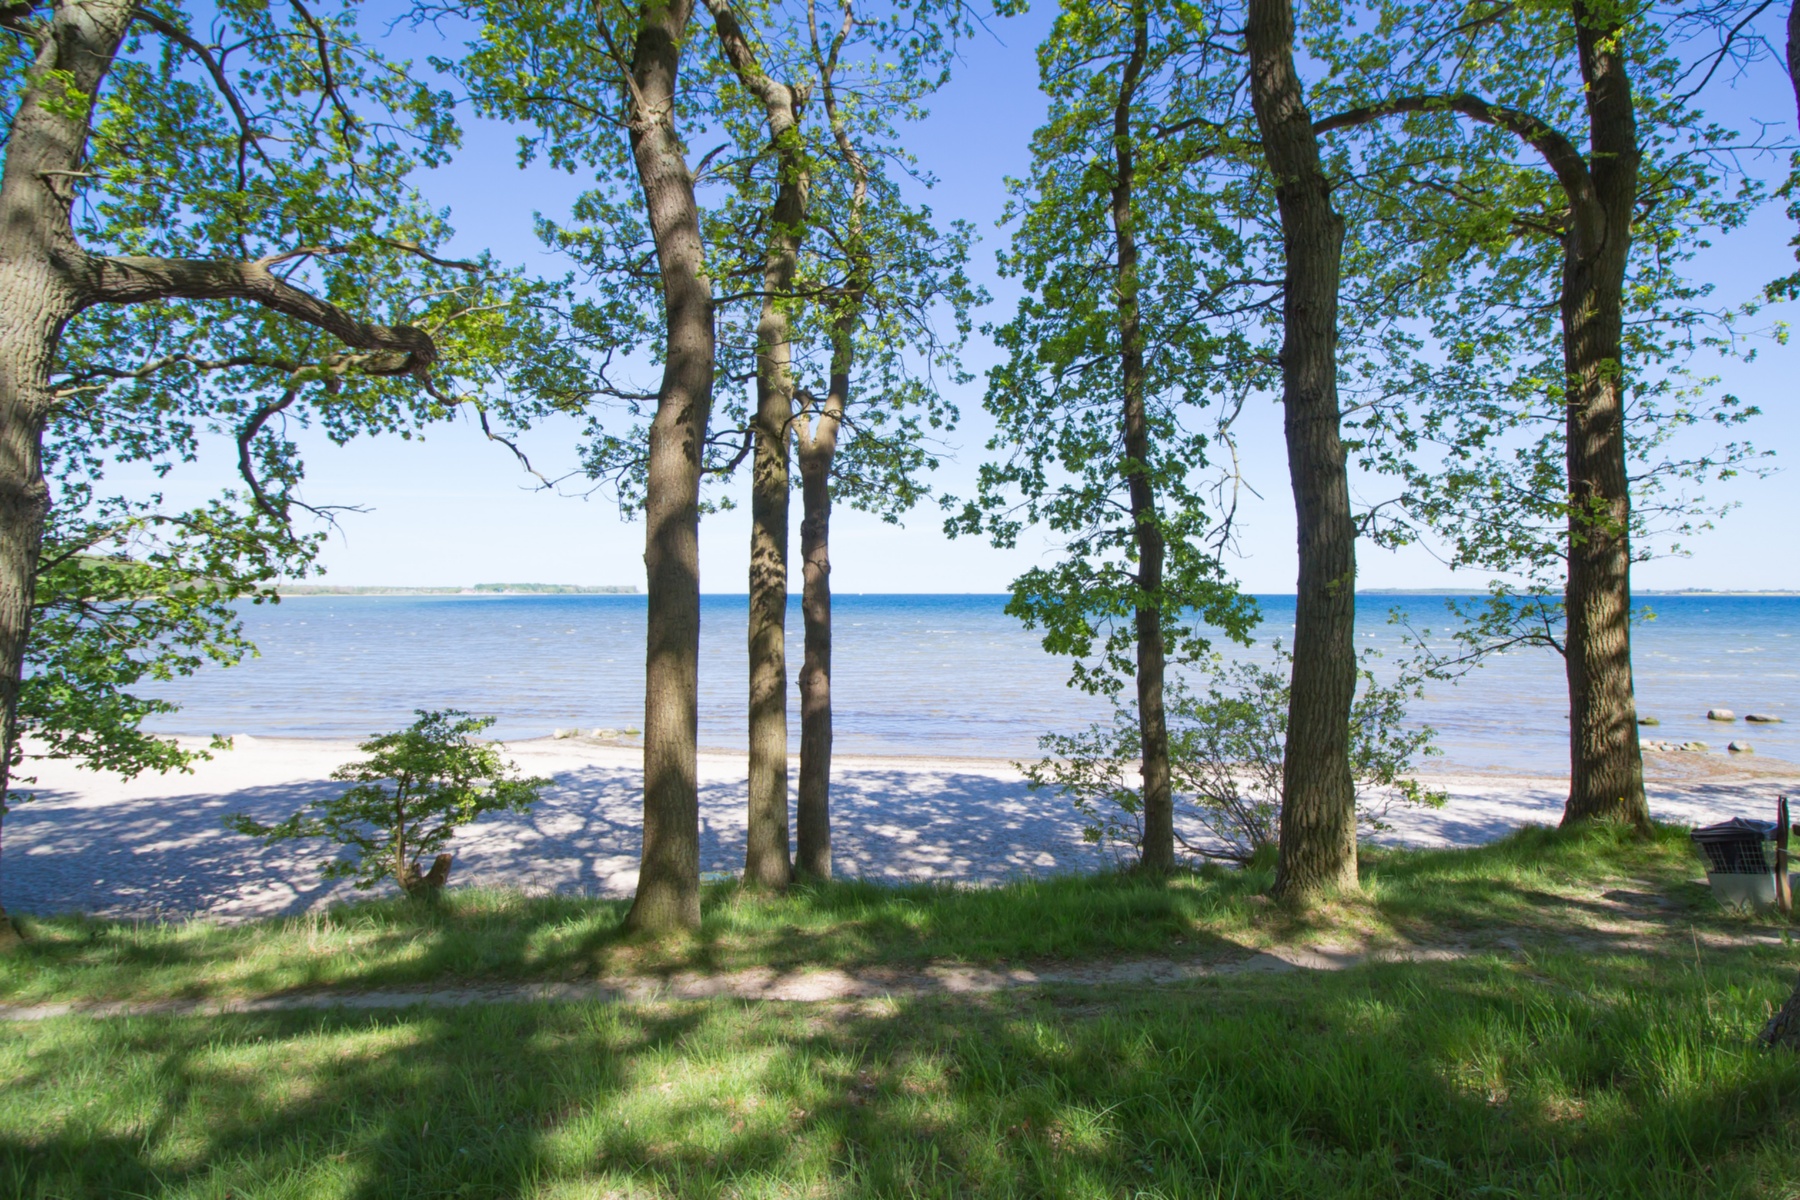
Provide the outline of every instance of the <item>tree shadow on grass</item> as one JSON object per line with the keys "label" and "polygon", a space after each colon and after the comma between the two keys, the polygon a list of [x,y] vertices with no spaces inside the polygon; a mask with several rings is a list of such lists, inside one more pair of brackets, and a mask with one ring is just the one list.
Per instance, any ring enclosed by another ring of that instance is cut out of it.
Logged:
{"label": "tree shadow on grass", "polygon": [[0,1105],[0,1189],[25,1195],[334,1194],[362,1198],[656,1195],[1033,1196],[1191,1195],[1290,1196],[1712,1196],[1780,1194],[1800,1179],[1800,1061],[1751,1049],[1759,995],[1785,992],[1790,967],[1731,960],[1680,979],[1568,956],[1535,969],[1495,962],[1379,966],[1333,976],[1239,978],[1157,990],[1075,989],[1046,995],[866,1002],[852,1005],[504,1006],[391,1014],[296,1013],[37,1027]]}
{"label": "tree shadow on grass", "polygon": [[[1265,940],[1344,942],[1369,927],[1396,943],[1508,945],[1572,938],[1594,948],[1639,946],[1656,933],[1686,934],[1687,924],[1742,925],[1707,911],[1697,890],[1680,880],[1692,869],[1680,831],[1662,831],[1648,844],[1606,830],[1564,832],[1528,830],[1490,848],[1402,856],[1378,851],[1365,870],[1371,893],[1309,916],[1281,913],[1259,895],[1269,882],[1265,872],[1220,872],[1158,880],[1117,873],[1018,878],[998,887],[883,885],[860,880],[797,887],[785,896],[759,895],[722,882],[705,888],[701,930],[661,941],[622,934],[623,901],[454,888],[433,904],[387,898],[335,909],[324,916],[256,926],[184,925],[147,927],[74,922],[43,925],[38,939],[0,965],[0,989],[16,1000],[255,994],[297,989],[443,986],[506,979],[590,979],[608,975],[732,970],[752,966],[800,973],[813,966],[914,968],[937,960],[1003,967],[1104,958],[1174,958],[1216,961],[1245,957]],[[1628,870],[1665,889],[1641,905],[1603,893],[1608,875]]]}

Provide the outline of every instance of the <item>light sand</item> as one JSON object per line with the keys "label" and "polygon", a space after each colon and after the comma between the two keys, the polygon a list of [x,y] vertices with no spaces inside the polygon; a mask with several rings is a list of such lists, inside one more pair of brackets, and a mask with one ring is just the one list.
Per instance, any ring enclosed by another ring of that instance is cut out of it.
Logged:
{"label": "light sand", "polygon": [[[145,776],[131,782],[58,763],[37,763],[36,799],[7,814],[0,898],[10,910],[41,914],[75,911],[122,917],[173,917],[201,913],[227,918],[307,911],[356,894],[346,883],[326,884],[317,873],[324,846],[292,843],[268,849],[222,828],[221,817],[239,810],[271,822],[342,786],[327,779],[332,769],[359,756],[348,740],[238,738],[237,746],[187,775]],[[1112,862],[1111,852],[1083,842],[1080,821],[1064,799],[1030,792],[1013,766],[998,761],[840,756],[834,772],[834,846],[838,874],[887,881],[987,882],[1020,875],[1090,870]],[[457,836],[454,883],[504,884],[561,893],[629,896],[635,882],[640,818],[640,752],[633,747],[544,738],[507,747],[523,771],[553,777],[556,783],[532,814],[480,821]],[[1438,811],[1394,809],[1388,841],[1414,845],[1469,845],[1488,840],[1526,823],[1553,824],[1561,815],[1566,779],[1445,772],[1429,780],[1450,793],[1450,804]],[[1651,808],[1659,818],[1699,824],[1735,815],[1772,816],[1775,794],[1800,785],[1800,767],[1771,760],[1728,761],[1721,755],[1653,756]],[[707,753],[699,762],[702,870],[731,872],[740,868],[744,846],[745,756]]]}

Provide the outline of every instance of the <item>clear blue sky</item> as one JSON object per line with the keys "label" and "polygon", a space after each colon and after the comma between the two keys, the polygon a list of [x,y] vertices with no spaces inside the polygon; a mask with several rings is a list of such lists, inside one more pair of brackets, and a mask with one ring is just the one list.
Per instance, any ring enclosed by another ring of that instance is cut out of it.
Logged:
{"label": "clear blue sky", "polygon": [[[611,504],[535,493],[505,450],[486,442],[472,424],[436,428],[424,443],[377,439],[338,449],[318,438],[306,442],[307,497],[315,502],[366,505],[372,511],[346,516],[325,557],[331,583],[414,585],[512,581],[642,585],[642,524],[623,522]],[[918,159],[941,180],[929,199],[941,216],[969,218],[982,232],[975,273],[997,297],[986,318],[1003,319],[1016,292],[993,276],[994,253],[1008,238],[996,225],[1004,199],[1003,177],[1027,169],[1029,136],[1044,112],[1032,52],[1054,9],[1042,6],[970,43],[955,78],[910,140]],[[916,511],[900,529],[842,509],[833,518],[834,587],[841,592],[997,592],[1049,548],[1029,538],[1011,553],[943,536],[935,504]],[[474,124],[459,159],[427,184],[434,202],[450,206],[461,251],[489,247],[503,258],[557,274],[565,268],[540,248],[530,228],[534,209],[558,217],[581,182],[540,167],[522,174],[515,165],[513,134],[498,126]],[[1800,509],[1800,480],[1786,468],[1771,479],[1730,484],[1729,495],[1743,505],[1716,530],[1691,544],[1692,558],[1647,563],[1637,573],[1638,587],[1800,588],[1800,542],[1792,531]],[[1251,592],[1292,592],[1294,581],[1293,528],[1278,404],[1254,401],[1239,430],[1248,475],[1263,497],[1249,502],[1238,575]],[[1784,465],[1800,461],[1800,419],[1791,400],[1800,370],[1800,347],[1768,344],[1755,364],[1720,366],[1729,388],[1765,410],[1750,436]],[[1773,204],[1750,227],[1711,250],[1703,267],[1724,298],[1744,297],[1789,261],[1790,224]],[[707,592],[746,591],[748,513],[742,508],[705,519],[702,535],[702,587]],[[1453,576],[1423,552],[1392,554],[1364,544],[1360,552],[1361,587],[1480,586],[1479,578]],[[1727,121],[1759,116],[1791,131],[1795,105],[1785,77],[1768,65],[1713,109]],[[955,395],[965,417],[936,485],[966,495],[990,427],[980,409],[980,381]],[[534,459],[553,465],[572,462],[572,428],[545,428],[526,441]],[[186,474],[170,498],[231,486],[230,463],[223,455]],[[433,35],[399,31],[391,51],[417,60],[449,49]],[[978,373],[993,361],[992,349],[977,335],[966,361]]]}

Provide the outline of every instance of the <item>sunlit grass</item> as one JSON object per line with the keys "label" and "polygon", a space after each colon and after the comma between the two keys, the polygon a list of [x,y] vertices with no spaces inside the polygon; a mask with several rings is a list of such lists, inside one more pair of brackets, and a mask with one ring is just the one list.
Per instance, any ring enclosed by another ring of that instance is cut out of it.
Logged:
{"label": "sunlit grass", "polygon": [[1455,940],[1478,946],[1522,929],[1577,934],[1595,922],[1601,892],[1620,887],[1656,894],[1664,911],[1686,922],[1743,923],[1712,908],[1683,829],[1661,828],[1647,838],[1624,829],[1597,828],[1574,833],[1529,828],[1488,846],[1463,851],[1364,850],[1362,893],[1296,914],[1268,901],[1269,872],[1213,869],[1157,881],[1118,873],[1025,880],[991,888],[895,887],[853,882],[797,888],[783,897],[744,891],[727,882],[707,886],[699,933],[649,942],[622,935],[623,902],[455,888],[433,903],[381,898],[304,916],[230,925],[200,920],[162,924],[63,918],[25,921],[30,944],[0,959],[0,999],[11,1001],[246,995],[331,986],[410,986],[481,980],[586,978],[629,971],[904,964],[946,960],[977,963],[1234,953],[1288,940],[1379,945]]}
{"label": "sunlit grass", "polygon": [[1336,975],[1220,978],[1169,990],[1091,991],[842,1005],[505,1005],[379,1015],[320,1012],[106,1021],[64,1019],[6,1031],[0,1051],[0,1196],[317,1197],[873,1196],[1788,1197],[1800,1186],[1800,1059],[1755,1048],[1754,1031],[1792,980],[1791,953],[1732,949],[1692,957],[1568,954],[1367,967]]}

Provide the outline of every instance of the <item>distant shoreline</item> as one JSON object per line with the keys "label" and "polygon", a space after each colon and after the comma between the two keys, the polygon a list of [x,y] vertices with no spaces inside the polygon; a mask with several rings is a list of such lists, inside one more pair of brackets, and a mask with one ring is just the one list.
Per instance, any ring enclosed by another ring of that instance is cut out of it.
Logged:
{"label": "distant shoreline", "polygon": [[[308,584],[286,584],[273,589],[281,596],[403,596],[644,595],[636,585],[480,584],[469,587],[447,586],[351,586]],[[1743,597],[1800,597],[1800,589],[1642,589],[1634,591],[1634,597],[1738,598]],[[1359,597],[1478,597],[1488,595],[1485,591],[1470,589],[1427,588],[1370,588],[1358,590]],[[1005,598],[1009,593],[955,593],[947,592],[883,593],[843,592],[840,597],[871,595],[937,597],[978,595]],[[1249,593],[1249,595],[1288,598],[1292,593]],[[746,593],[730,592],[704,594],[740,597]]]}
{"label": "distant shoreline", "polygon": [[523,595],[638,595],[640,590],[634,585],[593,585],[529,584],[478,584],[471,587],[441,586],[408,587],[396,586],[351,586],[300,584],[279,585],[275,590],[280,596],[373,596],[453,595],[464,596]]}
{"label": "distant shoreline", "polygon": [[[1632,597],[1793,597],[1800,596],[1800,589],[1697,589],[1633,589]],[[1360,588],[1357,594],[1362,596],[1475,597],[1489,595],[1485,590],[1435,588],[1408,589],[1397,588]]]}

